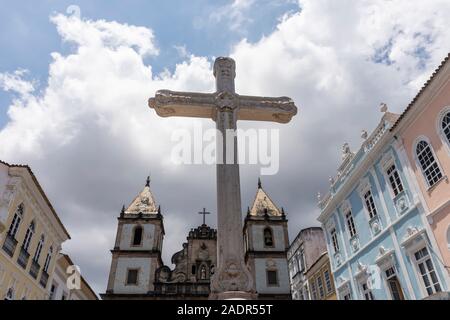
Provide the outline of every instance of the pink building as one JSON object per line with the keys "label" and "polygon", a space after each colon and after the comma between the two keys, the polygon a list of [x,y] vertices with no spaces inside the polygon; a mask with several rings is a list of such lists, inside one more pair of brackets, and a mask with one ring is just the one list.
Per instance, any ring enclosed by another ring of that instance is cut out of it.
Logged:
{"label": "pink building", "polygon": [[448,272],[450,273],[450,143],[450,53],[399,118],[392,129],[404,149],[411,170],[416,179],[416,191],[427,213],[427,218],[435,237],[442,258]]}

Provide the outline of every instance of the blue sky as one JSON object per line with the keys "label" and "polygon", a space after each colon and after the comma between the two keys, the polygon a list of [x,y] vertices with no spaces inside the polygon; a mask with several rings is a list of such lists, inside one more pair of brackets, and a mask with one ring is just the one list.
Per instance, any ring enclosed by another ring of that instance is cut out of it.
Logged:
{"label": "blue sky", "polygon": [[[316,192],[327,193],[329,186],[328,177],[336,174],[343,142],[348,142],[355,152],[361,145],[360,130],[372,131],[381,119],[379,104],[385,102],[391,112],[401,113],[450,50],[450,2],[446,0],[398,0],[394,1],[360,0],[292,0],[168,1],[0,1],[0,160],[30,165],[72,237],[62,248],[70,254],[97,292],[104,292],[110,264],[110,250],[113,245],[118,214],[123,204],[128,204],[142,188],[149,171],[152,176],[152,190],[163,211],[166,234],[164,239],[163,258],[168,265],[173,253],[179,250],[189,230],[202,222],[197,213],[203,206],[212,213],[207,222],[215,226],[215,167],[206,165],[175,165],[170,161],[172,132],[176,129],[192,130],[194,120],[186,118],[162,119],[147,107],[147,101],[158,89],[209,92],[215,88],[212,68],[213,56],[230,55],[236,60],[236,89],[238,93],[265,96],[290,96],[299,108],[297,116],[287,125],[247,121],[237,124],[243,128],[280,129],[280,170],[276,175],[262,177],[264,188],[278,206],[284,207],[288,215],[290,239],[302,228],[317,225]],[[256,190],[259,166],[241,166],[241,189],[243,210],[252,203]],[[72,5],[80,6],[81,17],[70,16],[66,9]],[[202,124],[211,128],[213,121],[203,119]]]}
{"label": "blue sky", "polygon": [[[176,63],[183,60],[175,46],[184,46],[188,52],[195,55],[210,56],[226,55],[234,44],[244,37],[254,41],[272,32],[283,15],[299,8],[297,2],[290,0],[261,0],[250,10],[244,12],[243,21],[238,29],[230,29],[231,21],[225,17],[218,21],[209,18],[212,14],[222,11],[224,6],[231,5],[229,0],[192,0],[188,1],[178,0],[167,1],[161,0],[152,1],[136,0],[123,1],[115,0],[88,1],[60,0],[42,0],[38,2],[33,0],[15,1],[1,0],[0,23],[0,46],[2,50],[0,57],[0,72],[11,72],[19,68],[29,70],[33,78],[38,81],[41,87],[45,85],[48,74],[48,67],[51,61],[50,52],[69,52],[71,48],[66,44],[62,43],[53,23],[48,18],[55,13],[72,14],[67,10],[74,5],[78,6],[82,17],[86,19],[102,19],[141,26],[145,26],[153,30],[157,39],[156,43],[160,51],[160,55],[151,61],[153,69],[156,73],[166,68],[172,71]],[[0,91],[0,127],[7,123],[6,110],[14,95]]]}

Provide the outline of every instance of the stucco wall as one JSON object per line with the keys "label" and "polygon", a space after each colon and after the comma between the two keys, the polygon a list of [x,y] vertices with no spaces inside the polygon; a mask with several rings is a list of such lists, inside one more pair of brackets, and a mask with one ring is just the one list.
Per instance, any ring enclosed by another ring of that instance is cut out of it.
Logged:
{"label": "stucco wall", "polygon": [[256,285],[256,289],[258,293],[266,293],[275,294],[290,293],[290,286],[288,272],[287,261],[284,259],[270,259],[276,263],[276,267],[278,271],[278,282],[279,286],[267,286],[267,277],[266,272],[267,268],[267,264],[266,264],[269,259],[259,259],[257,258],[254,263],[255,263],[255,271]]}
{"label": "stucco wall", "polygon": [[[151,270],[151,258],[142,258],[122,257],[118,257],[118,263],[116,272],[116,276],[114,280],[114,293],[128,293],[141,294],[146,293],[149,289],[149,281],[154,279],[150,279],[150,275],[154,275],[154,270]],[[139,269],[138,276],[138,285],[126,285],[127,275],[127,269]]]}
{"label": "stucco wall", "polygon": [[122,225],[122,231],[120,243],[120,250],[149,250],[153,249],[154,241],[155,225],[147,223],[148,224],[141,224],[143,231],[142,246],[132,246],[132,239],[134,232],[134,228],[138,225],[133,223],[127,223]]}
{"label": "stucco wall", "polygon": [[274,241],[274,247],[264,247],[264,229],[267,227],[264,225],[253,225],[251,228],[252,232],[253,246],[253,250],[258,251],[283,251],[287,248],[285,248],[284,230],[281,225],[271,225],[270,227],[272,228]]}

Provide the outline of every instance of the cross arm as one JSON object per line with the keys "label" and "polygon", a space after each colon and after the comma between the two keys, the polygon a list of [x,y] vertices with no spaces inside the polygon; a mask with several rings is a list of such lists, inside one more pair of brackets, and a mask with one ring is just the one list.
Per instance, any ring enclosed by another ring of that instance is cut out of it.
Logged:
{"label": "cross arm", "polygon": [[149,107],[154,109],[159,116],[164,117],[178,116],[185,117],[191,117],[210,118],[212,117],[215,106],[214,96],[212,94],[202,93],[195,93],[179,92],[167,90],[158,90],[153,98],[150,98],[148,102]]}
{"label": "cross arm", "polygon": [[288,123],[297,113],[297,108],[293,100],[287,97],[266,97],[244,96],[239,96],[239,107],[238,120],[271,121],[281,123]]}

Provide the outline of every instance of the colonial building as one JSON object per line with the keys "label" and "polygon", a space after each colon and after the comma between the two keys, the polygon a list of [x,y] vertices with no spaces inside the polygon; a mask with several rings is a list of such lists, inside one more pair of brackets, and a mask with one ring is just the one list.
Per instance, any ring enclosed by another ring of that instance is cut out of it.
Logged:
{"label": "colonial building", "polygon": [[[156,203],[150,188],[150,181],[148,178],[146,185],[128,208],[124,207],[118,219],[118,226],[115,246],[112,252],[112,261],[107,290],[102,299],[208,299],[210,292],[210,285],[217,263],[217,231],[206,224],[204,219],[202,224],[188,233],[187,242],[182,244],[182,249],[173,255],[171,261],[173,269],[164,264],[161,258],[162,246],[165,233],[162,214],[160,208]],[[246,261],[253,273],[259,298],[275,298],[284,299],[290,297],[289,281],[287,271],[286,251],[288,244],[287,221],[283,210],[278,209],[263,190],[260,181],[252,209],[249,208],[243,232],[246,249]],[[203,214],[208,214],[204,209]]]}
{"label": "colonial building", "polygon": [[336,300],[336,295],[333,281],[333,277],[331,273],[330,263],[328,255],[326,251],[321,254],[313,264],[307,269],[305,273],[306,281],[309,285],[310,291],[309,295],[312,300]]}
{"label": "colonial building", "polygon": [[318,219],[324,228],[338,299],[423,299],[449,288],[448,275],[432,231],[426,217],[427,210],[424,206],[414,187],[416,181],[405,160],[407,155],[399,143],[400,139],[392,129],[399,120],[399,115],[388,112],[385,104],[381,109],[384,114],[375,130],[370,135],[363,131],[361,136],[364,141],[357,152],[352,152],[346,143],[343,148],[342,162],[335,177],[330,179],[330,192],[323,198],[319,198],[320,215]]}
{"label": "colonial building", "polygon": [[322,228],[318,227],[310,227],[300,231],[288,249],[288,259],[292,298],[296,300],[306,300],[333,299],[335,296],[333,280],[327,254],[327,248]]}
{"label": "colonial building", "polygon": [[49,285],[52,281],[62,243],[71,238],[63,225],[32,171],[28,166],[12,165],[0,161],[0,298],[9,300],[28,299],[49,299]]}
{"label": "colonial building", "polygon": [[97,296],[83,276],[79,272],[69,255],[60,252],[58,259],[53,279],[50,286],[50,300],[98,300]]}
{"label": "colonial building", "polygon": [[[449,274],[450,272],[450,182],[448,178],[450,174],[450,56],[449,54],[439,68],[434,72],[432,77],[420,91],[401,116],[392,129],[399,138],[398,145],[405,157],[404,158],[408,171],[416,178],[413,186],[418,194],[426,212],[426,216],[436,239],[438,249]],[[443,288],[433,285],[421,288],[431,294]]]}

